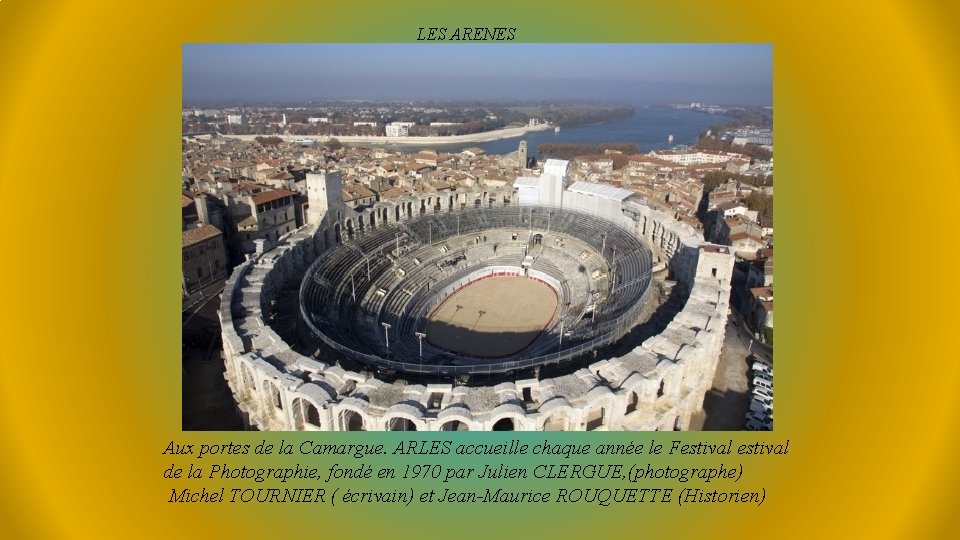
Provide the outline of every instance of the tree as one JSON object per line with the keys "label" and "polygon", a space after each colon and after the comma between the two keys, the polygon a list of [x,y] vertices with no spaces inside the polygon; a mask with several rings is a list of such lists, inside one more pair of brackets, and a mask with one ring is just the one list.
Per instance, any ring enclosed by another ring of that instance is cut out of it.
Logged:
{"label": "tree", "polygon": [[254,138],[260,145],[264,147],[273,146],[278,146],[282,142],[282,138],[274,136],[265,137],[259,136]]}
{"label": "tree", "polygon": [[[595,159],[614,159],[615,168],[619,169],[627,163],[626,155],[636,154],[640,152],[638,145],[628,142],[620,143],[603,143],[598,145],[577,143],[545,143],[538,145],[536,149],[538,154],[544,157],[563,159],[585,158],[589,157]],[[605,150],[611,150],[622,153],[605,155]]]}
{"label": "tree", "polygon": [[634,109],[630,107],[612,106],[571,105],[552,108],[543,112],[543,118],[553,124],[561,126],[573,126],[609,122],[628,118],[634,114]]}
{"label": "tree", "polygon": [[715,189],[720,185],[732,179],[744,184],[756,187],[761,187],[767,185],[772,185],[772,175],[765,178],[758,175],[748,175],[719,170],[713,170],[705,173],[702,178],[704,185],[705,193],[709,193]]}
{"label": "tree", "polygon": [[745,202],[750,210],[757,211],[760,217],[772,218],[773,210],[773,197],[758,191],[754,191],[746,198]]}
{"label": "tree", "polygon": [[342,144],[339,140],[335,138],[331,138],[326,142],[325,146],[331,150],[335,151],[343,148]]}
{"label": "tree", "polygon": [[704,175],[702,179],[704,186],[704,193],[707,194],[711,192],[719,186],[729,180],[733,175],[724,171],[707,171]]}

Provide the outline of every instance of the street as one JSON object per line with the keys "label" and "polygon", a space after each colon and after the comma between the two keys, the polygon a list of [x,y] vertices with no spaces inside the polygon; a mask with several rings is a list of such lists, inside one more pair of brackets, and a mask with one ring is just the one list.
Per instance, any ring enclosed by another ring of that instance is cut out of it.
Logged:
{"label": "street", "polygon": [[190,308],[182,313],[182,429],[186,431],[195,430],[243,430],[242,422],[236,412],[233,397],[223,376],[224,370],[221,354],[221,343],[218,313],[220,296],[214,283],[212,295],[207,290],[202,298],[197,294],[195,299],[189,304]]}

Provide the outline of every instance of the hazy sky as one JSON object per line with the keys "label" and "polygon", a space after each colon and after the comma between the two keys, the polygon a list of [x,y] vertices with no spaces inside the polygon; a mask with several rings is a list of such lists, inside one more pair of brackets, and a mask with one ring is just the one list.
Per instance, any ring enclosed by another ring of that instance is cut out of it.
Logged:
{"label": "hazy sky", "polygon": [[416,43],[408,44],[195,44],[183,45],[183,100],[289,100],[490,99],[575,99],[612,100],[631,104],[698,101],[721,104],[772,105],[772,47],[768,44],[532,44],[510,43]]}

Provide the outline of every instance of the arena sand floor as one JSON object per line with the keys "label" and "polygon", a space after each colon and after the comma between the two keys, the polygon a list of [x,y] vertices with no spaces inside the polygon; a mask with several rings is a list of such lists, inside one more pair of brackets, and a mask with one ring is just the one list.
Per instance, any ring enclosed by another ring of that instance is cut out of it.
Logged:
{"label": "arena sand floor", "polygon": [[490,277],[470,284],[451,295],[438,307],[430,315],[426,331],[428,342],[440,348],[470,356],[488,358],[508,356],[522,350],[535,340],[550,324],[558,311],[559,301],[553,289],[538,281],[524,277]]}

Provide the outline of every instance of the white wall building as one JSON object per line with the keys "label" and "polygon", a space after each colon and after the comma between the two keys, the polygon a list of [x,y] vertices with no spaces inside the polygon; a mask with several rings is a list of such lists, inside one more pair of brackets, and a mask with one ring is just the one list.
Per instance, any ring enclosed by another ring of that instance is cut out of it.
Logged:
{"label": "white wall building", "polygon": [[402,137],[409,136],[409,127],[414,123],[400,122],[394,122],[387,125],[385,129],[386,136],[391,137]]}
{"label": "white wall building", "polygon": [[712,153],[700,151],[651,151],[648,155],[652,157],[686,166],[701,164],[708,164],[725,163],[731,160],[736,159],[743,158],[743,155],[735,153]]}

